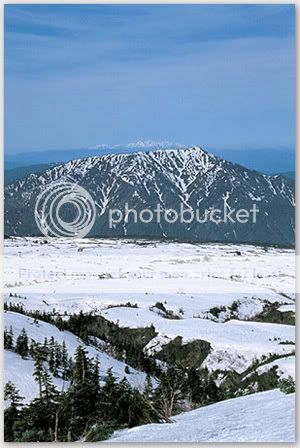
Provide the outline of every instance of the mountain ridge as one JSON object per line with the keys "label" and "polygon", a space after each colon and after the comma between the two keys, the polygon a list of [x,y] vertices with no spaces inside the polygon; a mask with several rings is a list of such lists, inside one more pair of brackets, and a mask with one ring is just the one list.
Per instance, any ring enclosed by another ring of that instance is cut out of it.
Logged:
{"label": "mountain ridge", "polygon": [[[100,220],[96,223],[90,236],[130,236],[174,238],[207,241],[233,241],[263,244],[294,244],[294,187],[292,182],[279,175],[266,175],[233,163],[212,154],[199,147],[192,147],[185,149],[174,149],[118,154],[109,154],[73,160],[55,167],[41,174],[32,174],[6,188],[6,234],[11,235],[35,234],[34,223],[30,224],[28,214],[24,209],[24,205],[32,211],[34,200],[45,185],[63,178],[70,177],[77,183],[88,190],[94,199]],[[201,225],[194,222],[189,226],[182,223],[169,224],[151,223],[147,225],[137,225],[131,222],[118,224],[113,228],[108,228],[109,209],[116,208],[123,209],[125,203],[138,212],[145,208],[154,209],[155,204],[159,204],[166,210],[172,208],[179,211],[180,203],[193,210],[202,209],[221,208],[224,198],[229,207],[248,209],[256,202],[261,208],[258,224],[227,224],[222,227],[210,222]],[[25,213],[27,224],[21,216]]]}

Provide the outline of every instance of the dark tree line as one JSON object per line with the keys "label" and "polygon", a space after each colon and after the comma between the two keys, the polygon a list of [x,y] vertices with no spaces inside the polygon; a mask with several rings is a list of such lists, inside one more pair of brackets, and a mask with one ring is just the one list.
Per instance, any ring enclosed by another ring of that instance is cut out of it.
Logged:
{"label": "dark tree line", "polygon": [[113,429],[124,426],[133,426],[149,422],[159,422],[163,418],[148,401],[144,395],[136,389],[131,387],[126,378],[118,383],[110,368],[107,374],[103,386],[100,385],[99,370],[99,361],[88,358],[86,348],[78,347],[76,351],[72,375],[73,379],[70,388],[65,392],[59,392],[52,383],[50,375],[43,365],[36,360],[34,376],[39,385],[39,397],[35,399],[29,404],[22,406],[19,392],[12,383],[7,383],[5,387],[5,399],[10,401],[10,405],[5,411],[5,440],[22,442],[29,441],[73,441],[88,437],[96,429],[97,437],[101,438],[103,434],[109,434]]}
{"label": "dark tree line", "polygon": [[[61,315],[57,312],[55,308],[50,312],[36,310],[34,311],[25,310],[25,309],[22,303],[4,302],[4,310],[14,312],[28,316],[33,318],[35,321],[40,320],[54,325],[61,331],[67,329],[65,322]],[[64,315],[65,316],[68,314],[64,313]]]}

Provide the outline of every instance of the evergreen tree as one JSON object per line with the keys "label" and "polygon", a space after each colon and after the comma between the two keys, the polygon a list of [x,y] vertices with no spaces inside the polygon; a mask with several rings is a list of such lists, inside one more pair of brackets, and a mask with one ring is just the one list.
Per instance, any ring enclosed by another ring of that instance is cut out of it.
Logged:
{"label": "evergreen tree", "polygon": [[20,406],[21,402],[21,401],[25,398],[20,396],[19,391],[16,387],[13,382],[9,381],[5,384],[4,393],[4,400],[10,400],[11,402],[11,406],[18,407],[16,406]]}
{"label": "evergreen tree", "polygon": [[56,325],[59,330],[59,331],[63,331],[65,328],[65,324],[62,318],[60,316],[58,317],[57,318],[55,322]]}
{"label": "evergreen tree", "polygon": [[59,345],[56,341],[54,345],[55,359],[55,366],[54,373],[56,377],[58,374],[58,370],[60,369],[62,361],[62,352],[60,344]]}
{"label": "evergreen tree", "polygon": [[36,345],[36,344],[34,340],[31,340],[31,342],[29,348],[29,354],[33,359],[35,355]]}
{"label": "evergreen tree", "polygon": [[198,404],[204,405],[209,403],[219,401],[219,390],[211,376],[210,376],[207,368],[201,369],[190,368],[188,371],[187,380],[187,388],[189,397],[192,402]]}
{"label": "evergreen tree", "polygon": [[97,360],[94,365],[88,357],[86,349],[80,346],[76,349],[75,360],[73,371],[73,383],[68,393],[72,416],[69,429],[74,439],[82,436],[88,422],[92,423],[97,420],[97,411],[100,392],[99,377],[99,364]]}
{"label": "evergreen tree", "polygon": [[65,341],[63,341],[62,346],[61,360],[63,372],[62,377],[63,375],[63,379],[68,379],[68,354],[66,346]]}
{"label": "evergreen tree", "polygon": [[[108,368],[107,374],[105,378],[105,383],[102,389],[102,397],[104,397],[105,401],[109,406],[113,406],[114,393],[116,389],[117,382],[115,377],[113,376],[112,372],[112,368]],[[110,409],[106,410],[109,411],[109,410]]]}
{"label": "evergreen tree", "polygon": [[16,341],[16,352],[23,358],[24,358],[29,355],[28,354],[29,350],[28,345],[28,337],[25,329],[23,328],[21,331],[21,332]]}
{"label": "evergreen tree", "polygon": [[44,398],[48,403],[51,399],[55,399],[57,397],[58,393],[55,387],[52,382],[50,374],[43,368],[41,369],[43,369],[41,377],[42,389],[41,394],[41,398]]}
{"label": "evergreen tree", "polygon": [[42,363],[43,362],[41,358],[37,356],[35,360],[34,367],[33,375],[35,380],[38,382],[39,390],[39,396],[40,398],[42,397],[42,393],[43,375],[44,371]]}
{"label": "evergreen tree", "polygon": [[100,364],[99,357],[97,354],[93,369],[93,374],[95,385],[95,390],[97,393],[98,395],[100,392]]}
{"label": "evergreen tree", "polygon": [[100,400],[101,404],[101,409],[99,409],[101,419],[117,426],[123,425],[127,425],[130,427],[145,423],[162,421],[162,419],[152,405],[137,389],[133,389],[125,378],[120,382],[118,383],[112,374],[111,369],[109,369],[105,380],[105,383],[101,391],[101,396]]}
{"label": "evergreen tree", "polygon": [[52,442],[54,439],[55,419],[56,403],[49,401],[47,401],[43,398],[36,398],[28,405],[23,408],[18,418],[13,427],[14,441],[19,442],[29,442],[33,441],[44,442]]}
{"label": "evergreen tree", "polygon": [[8,332],[6,328],[4,331],[4,348],[10,350],[14,349],[13,348],[13,332],[12,327],[11,325],[9,329]]}
{"label": "evergreen tree", "polygon": [[55,387],[52,383],[50,374],[46,370],[43,365],[44,355],[43,347],[39,347],[39,349],[35,354],[36,356],[33,375],[39,386],[39,397],[31,402],[24,410],[16,428],[16,434],[15,436],[17,441],[53,441],[55,438],[56,418],[56,414],[60,397]]}
{"label": "evergreen tree", "polygon": [[14,441],[14,426],[19,416],[19,412],[18,407],[21,406],[21,401],[25,398],[20,396],[19,391],[13,383],[10,381],[5,384],[4,393],[4,400],[10,400],[10,406],[4,410],[4,440],[8,442]]}
{"label": "evergreen tree", "polygon": [[73,371],[73,374],[74,384],[79,385],[84,383],[87,378],[89,364],[89,360],[87,356],[87,352],[85,348],[78,346],[75,353],[75,363]]}
{"label": "evergreen tree", "polygon": [[12,406],[10,406],[4,410],[4,441],[7,442],[13,442],[15,441],[15,437],[14,430],[15,424],[18,420],[19,416],[19,412],[17,408]]}
{"label": "evergreen tree", "polygon": [[56,373],[55,356],[55,351],[54,340],[52,337],[49,344],[48,361],[50,371],[54,374]]}
{"label": "evergreen tree", "polygon": [[151,400],[153,395],[153,388],[150,374],[148,373],[147,373],[145,382],[144,391],[143,393],[146,398],[146,399]]}
{"label": "evergreen tree", "polygon": [[67,376],[66,380],[67,379],[68,379],[72,382],[70,383],[73,384],[73,375],[74,363],[72,357],[70,357],[68,361]]}

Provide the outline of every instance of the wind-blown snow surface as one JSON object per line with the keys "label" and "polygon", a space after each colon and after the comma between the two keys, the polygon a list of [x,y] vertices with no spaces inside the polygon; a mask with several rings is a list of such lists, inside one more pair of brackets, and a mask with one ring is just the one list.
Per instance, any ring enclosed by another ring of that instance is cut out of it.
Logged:
{"label": "wind-blown snow surface", "polygon": [[168,424],[151,424],[115,432],[109,442],[119,442],[123,443],[140,442],[206,442],[295,442],[295,394],[286,395],[276,390],[272,390],[221,402],[192,411],[181,414],[173,418],[174,423]]}

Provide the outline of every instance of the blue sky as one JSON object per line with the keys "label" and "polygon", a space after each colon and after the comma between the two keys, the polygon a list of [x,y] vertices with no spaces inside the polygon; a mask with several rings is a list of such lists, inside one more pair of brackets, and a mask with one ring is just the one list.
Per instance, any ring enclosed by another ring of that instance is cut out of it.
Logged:
{"label": "blue sky", "polygon": [[294,150],[294,5],[24,5],[5,5],[5,149],[6,153],[87,147],[103,143],[120,144],[142,139],[169,140],[185,144],[198,144],[211,150],[225,148],[242,150],[268,148]]}

